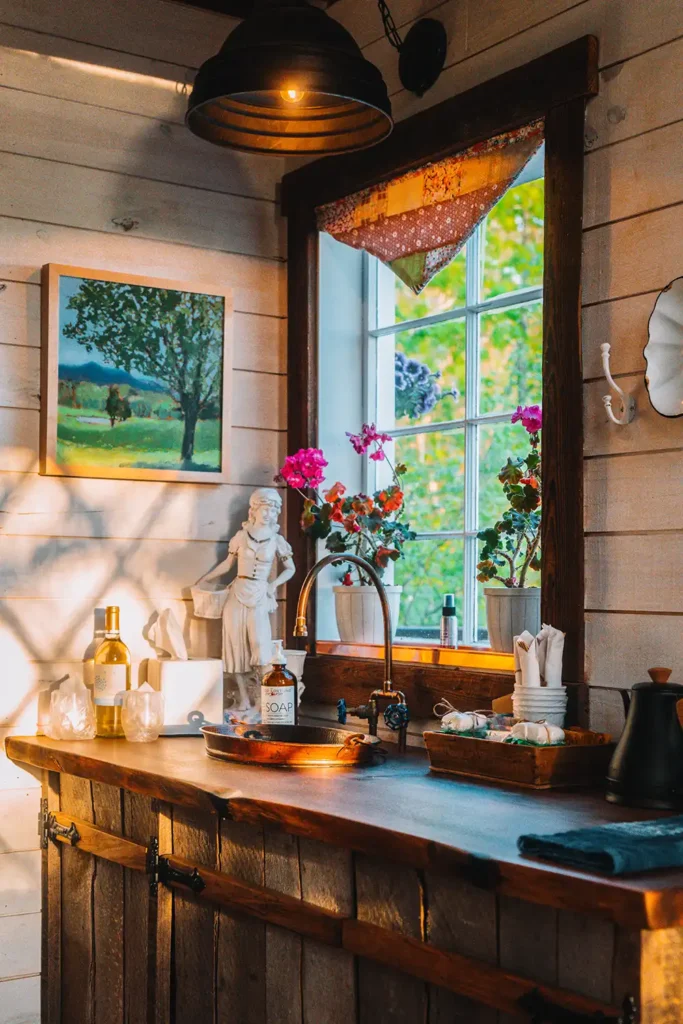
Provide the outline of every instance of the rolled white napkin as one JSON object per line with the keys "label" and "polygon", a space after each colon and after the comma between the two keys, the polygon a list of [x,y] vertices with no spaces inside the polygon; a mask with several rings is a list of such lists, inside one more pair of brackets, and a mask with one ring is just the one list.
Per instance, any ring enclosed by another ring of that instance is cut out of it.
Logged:
{"label": "rolled white napkin", "polygon": [[565,634],[559,630],[547,624],[543,624],[541,630],[536,639],[540,673],[547,687],[562,687],[562,668]]}
{"label": "rolled white napkin", "polygon": [[518,645],[520,641],[528,647],[534,640],[534,636],[526,630],[518,636],[513,637],[513,647],[515,674],[515,685],[519,686],[523,685],[521,665],[520,652]]}
{"label": "rolled white napkin", "polygon": [[519,661],[521,680],[520,685],[525,688],[539,688],[541,684],[541,676],[539,664],[536,639],[526,632],[516,638],[514,644],[515,656]]}

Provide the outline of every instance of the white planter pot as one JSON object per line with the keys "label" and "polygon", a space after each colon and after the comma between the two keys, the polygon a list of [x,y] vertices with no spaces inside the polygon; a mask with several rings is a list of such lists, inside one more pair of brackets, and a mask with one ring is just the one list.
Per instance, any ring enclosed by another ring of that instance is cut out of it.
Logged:
{"label": "white planter pot", "polygon": [[487,623],[491,648],[496,651],[513,653],[513,637],[527,630],[535,637],[540,630],[541,625],[540,608],[540,588],[522,588],[486,587],[484,591],[486,599]]}
{"label": "white planter pot", "polygon": [[[349,586],[333,586],[335,598],[335,609],[338,631],[342,642],[382,645],[384,640],[382,611],[378,595],[374,586],[365,586],[355,585]],[[394,639],[398,622],[402,585],[386,585],[385,589],[390,607],[392,624],[392,640]]]}

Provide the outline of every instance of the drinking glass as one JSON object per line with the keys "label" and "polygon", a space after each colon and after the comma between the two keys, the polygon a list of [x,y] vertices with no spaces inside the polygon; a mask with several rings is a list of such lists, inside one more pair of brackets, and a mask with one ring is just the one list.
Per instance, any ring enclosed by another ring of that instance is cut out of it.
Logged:
{"label": "drinking glass", "polygon": [[80,740],[93,739],[96,733],[95,712],[90,692],[81,682],[67,679],[58,689],[52,692],[50,703],[50,718],[45,728],[46,734],[51,738],[61,740]]}
{"label": "drinking glass", "polygon": [[151,742],[158,738],[164,723],[164,703],[162,695],[159,691],[138,689],[127,691],[122,695],[122,701],[121,720],[126,740],[133,742]]}

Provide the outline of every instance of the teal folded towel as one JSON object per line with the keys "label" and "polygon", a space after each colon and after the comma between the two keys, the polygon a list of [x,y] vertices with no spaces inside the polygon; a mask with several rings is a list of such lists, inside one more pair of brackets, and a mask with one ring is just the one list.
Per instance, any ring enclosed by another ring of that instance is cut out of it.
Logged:
{"label": "teal folded towel", "polygon": [[530,834],[519,837],[517,845],[520,853],[565,864],[581,870],[614,875],[628,874],[666,868],[683,867],[683,816],[673,818],[612,824],[547,835]]}

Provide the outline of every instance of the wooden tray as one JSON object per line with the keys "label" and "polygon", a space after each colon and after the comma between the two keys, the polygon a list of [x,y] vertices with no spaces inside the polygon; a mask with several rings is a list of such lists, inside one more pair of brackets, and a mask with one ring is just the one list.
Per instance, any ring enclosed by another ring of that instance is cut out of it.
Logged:
{"label": "wooden tray", "polygon": [[603,782],[615,745],[608,734],[596,733],[576,728],[565,731],[566,746],[538,747],[500,743],[436,731],[428,731],[423,734],[429,756],[431,769],[438,772],[512,784],[532,789],[545,789],[595,785]]}

